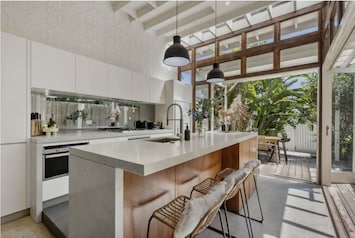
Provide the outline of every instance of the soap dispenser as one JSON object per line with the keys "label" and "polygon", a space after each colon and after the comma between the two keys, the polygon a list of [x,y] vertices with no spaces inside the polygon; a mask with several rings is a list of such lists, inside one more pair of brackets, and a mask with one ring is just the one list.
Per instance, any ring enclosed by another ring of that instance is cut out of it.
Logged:
{"label": "soap dispenser", "polygon": [[188,141],[189,139],[190,141],[190,131],[188,127],[188,124],[186,124],[186,128],[184,132],[184,139]]}

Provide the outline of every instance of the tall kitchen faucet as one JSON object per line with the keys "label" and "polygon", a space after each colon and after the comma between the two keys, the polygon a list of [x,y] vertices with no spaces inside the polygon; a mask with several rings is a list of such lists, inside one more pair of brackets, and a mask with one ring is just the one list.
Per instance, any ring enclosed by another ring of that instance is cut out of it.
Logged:
{"label": "tall kitchen faucet", "polygon": [[[183,116],[182,109],[181,105],[180,105],[176,103],[173,103],[169,105],[167,111],[167,126],[169,122],[169,120],[179,120],[180,122],[180,135],[179,133],[180,140],[183,140]],[[169,119],[169,109],[174,106],[177,106],[179,108],[180,112],[180,119]],[[174,127],[174,131],[175,133],[175,129]]]}

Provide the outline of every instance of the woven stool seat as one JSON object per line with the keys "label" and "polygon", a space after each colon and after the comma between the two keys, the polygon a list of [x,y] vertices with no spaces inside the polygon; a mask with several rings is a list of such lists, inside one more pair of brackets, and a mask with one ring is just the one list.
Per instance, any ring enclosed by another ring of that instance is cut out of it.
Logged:
{"label": "woven stool seat", "polygon": [[188,197],[184,196],[178,196],[178,197],[171,201],[167,204],[161,207],[153,212],[153,217],[165,224],[174,229],[179,221],[183,212],[185,204],[190,200]]}
{"label": "woven stool seat", "polygon": [[236,170],[231,168],[230,168],[226,168],[216,174],[215,178],[221,180],[223,180],[230,174],[234,171]]}
{"label": "woven stool seat", "polygon": [[201,193],[202,194],[207,194],[211,188],[213,186],[219,182],[217,179],[213,178],[208,178],[202,181],[202,182],[198,184],[193,187],[192,191],[196,191]]}

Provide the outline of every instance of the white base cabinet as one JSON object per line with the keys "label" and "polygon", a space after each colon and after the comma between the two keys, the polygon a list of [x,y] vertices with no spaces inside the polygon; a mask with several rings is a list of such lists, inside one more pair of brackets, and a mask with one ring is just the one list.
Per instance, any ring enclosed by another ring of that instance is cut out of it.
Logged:
{"label": "white base cabinet", "polygon": [[27,179],[26,158],[26,143],[20,143],[16,144],[1,145],[1,216],[5,216],[25,209],[27,208],[27,196],[26,183]]}
{"label": "white base cabinet", "polygon": [[64,176],[62,177],[61,177],[49,180],[43,182],[43,194],[42,198],[44,202],[45,201],[56,198],[62,196],[67,195],[69,192],[69,176]]}

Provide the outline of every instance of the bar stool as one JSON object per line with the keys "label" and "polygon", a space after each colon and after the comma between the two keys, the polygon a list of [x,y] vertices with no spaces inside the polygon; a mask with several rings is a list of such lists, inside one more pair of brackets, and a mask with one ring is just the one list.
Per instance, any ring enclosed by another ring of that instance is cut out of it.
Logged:
{"label": "bar stool", "polygon": [[167,204],[156,210],[153,213],[149,219],[147,231],[147,238],[149,238],[150,224],[153,218],[154,218],[168,226],[174,230],[174,238],[193,237],[197,236],[201,232],[210,225],[218,212],[223,234],[225,234],[220,211],[220,207],[228,194],[231,188],[227,186],[227,182],[221,182],[214,185],[208,193],[203,196],[197,198],[191,199],[185,196],[179,196]]}
{"label": "bar stool", "polygon": [[[225,218],[227,226],[227,229],[229,237],[233,237],[230,231],[229,224],[227,216],[227,212],[226,201],[234,197],[238,194],[240,195],[242,202],[242,206],[248,215],[249,214],[249,210],[247,206],[247,199],[244,186],[243,185],[245,180],[251,172],[249,168],[243,168],[239,170],[232,170],[234,169],[226,170],[222,171],[229,174],[224,177],[224,181],[228,184],[233,187],[226,198],[223,204],[225,212]],[[215,178],[208,178],[204,180],[200,183],[194,186],[190,194],[190,198],[194,191],[204,194],[208,193],[211,188],[215,184],[219,182],[222,174],[221,172],[217,174]],[[246,226],[247,224],[247,229],[249,237],[253,237],[253,233],[251,223],[249,217],[245,216]],[[220,231],[212,227],[208,227],[211,229],[219,233]],[[242,186],[244,189],[244,198],[242,193],[240,193]]]}
{"label": "bar stool", "polygon": [[253,177],[253,179],[255,187],[258,203],[260,211],[261,217],[261,219],[256,219],[251,217],[250,219],[251,219],[258,222],[262,223],[264,219],[263,212],[262,213],[262,208],[260,200],[259,191],[258,193],[257,178],[256,176],[258,172],[258,169],[261,163],[259,160],[255,159],[246,163],[244,167],[247,168],[249,168],[251,170],[251,174]]}
{"label": "bar stool", "polygon": [[[257,197],[260,213],[261,215],[261,219],[257,219],[252,217],[248,217],[252,220],[262,223],[264,219],[261,205],[260,198],[257,185],[256,178],[257,180],[256,176],[258,172],[258,169],[260,165],[261,164],[259,160],[255,159],[248,162],[244,165],[244,168],[246,168],[250,169],[251,173],[248,176],[245,180],[246,180],[250,177],[249,176],[253,176],[254,183]],[[230,168],[226,168],[218,173],[215,177],[219,180],[225,180],[223,179],[235,170],[231,168]],[[240,214],[237,215],[245,216],[246,215]],[[248,209],[248,202],[246,205]],[[245,185],[244,188],[245,190]]]}

